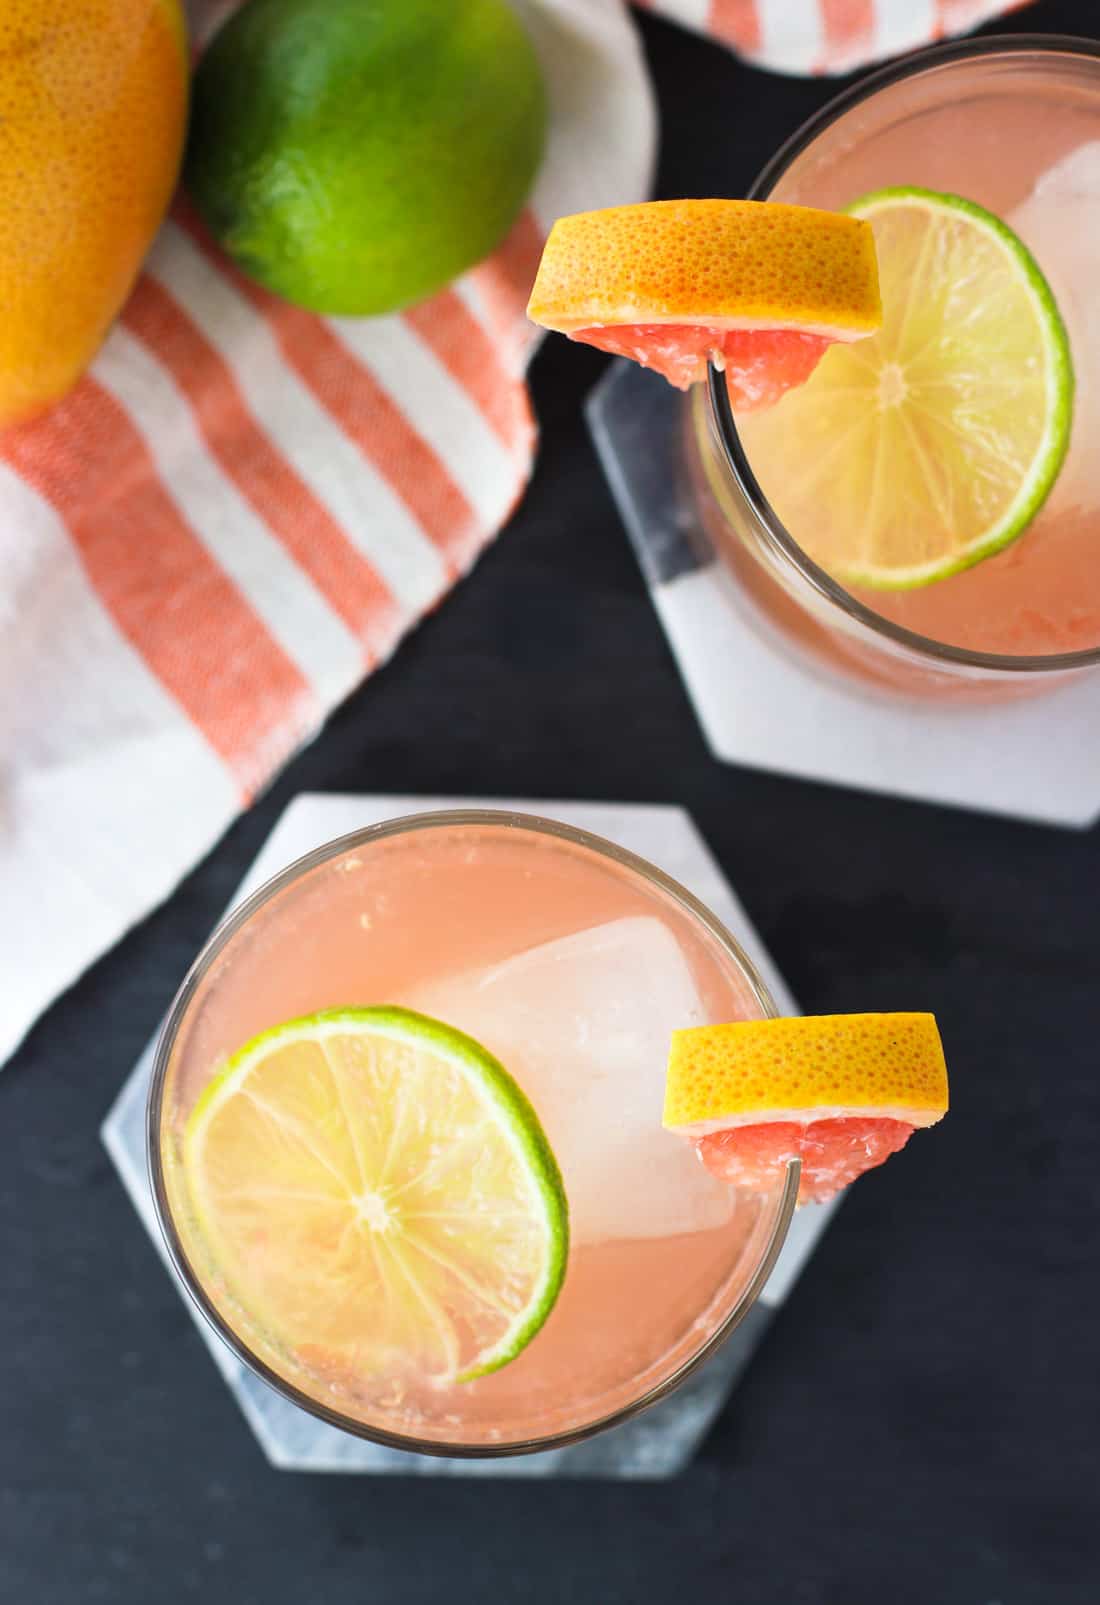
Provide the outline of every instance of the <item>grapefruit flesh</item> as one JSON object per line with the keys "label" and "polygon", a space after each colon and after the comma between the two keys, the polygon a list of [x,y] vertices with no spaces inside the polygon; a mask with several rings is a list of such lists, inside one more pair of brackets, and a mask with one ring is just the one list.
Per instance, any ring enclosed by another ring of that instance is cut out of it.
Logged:
{"label": "grapefruit flesh", "polygon": [[791,388],[806,383],[831,341],[829,337],[790,330],[722,329],[690,324],[640,324],[575,330],[570,337],[635,361],[662,374],[673,385],[684,390],[705,378],[708,359],[724,370],[732,406],[741,413],[769,407]]}
{"label": "grapefruit flesh", "polygon": [[798,1157],[802,1165],[799,1202],[824,1201],[904,1147],[915,1128],[912,1124],[890,1118],[842,1117],[807,1122],[779,1121],[735,1127],[702,1137],[695,1146],[706,1169],[724,1183],[754,1190],[766,1190],[777,1184],[788,1161]]}

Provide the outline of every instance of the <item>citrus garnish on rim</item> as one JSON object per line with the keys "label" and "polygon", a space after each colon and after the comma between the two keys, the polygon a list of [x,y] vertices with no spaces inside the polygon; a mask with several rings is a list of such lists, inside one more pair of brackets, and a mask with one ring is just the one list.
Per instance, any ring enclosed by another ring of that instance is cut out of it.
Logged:
{"label": "citrus garnish on rim", "polygon": [[769,406],[790,387],[804,383],[831,342],[860,340],[879,326],[881,313],[873,237],[866,224],[849,216],[807,207],[729,199],[684,199],[614,207],[557,219],[546,242],[527,313],[538,324],[652,368],[683,389],[705,377],[708,359],[724,369],[735,404],[744,409]]}
{"label": "citrus garnish on rim", "polygon": [[494,1057],[465,1034],[410,1010],[377,1006],[326,1011],[278,1026],[249,1042],[206,1088],[186,1122],[181,1163],[202,1249],[235,1304],[274,1346],[307,1366],[365,1378],[410,1375],[442,1385],[472,1380],[509,1362],[531,1341],[548,1317],[563,1281],[568,1245],[568,1212],[558,1167],[529,1101]]}
{"label": "citrus garnish on rim", "polygon": [[802,1161],[799,1201],[824,1200],[904,1146],[915,1129],[936,1123],[948,1110],[948,1082],[942,1045],[934,1017],[923,1012],[773,1018],[685,1029],[674,1034],[668,1066],[663,1124],[695,1142],[704,1165],[721,1180],[753,1191],[773,1186],[791,1158]]}
{"label": "citrus garnish on rim", "polygon": [[883,301],[883,327],[857,347],[832,348],[803,388],[784,397],[772,413],[738,419],[750,465],[781,521],[816,563],[845,585],[897,590],[917,588],[948,577],[1005,548],[1028,527],[1053,485],[1069,444],[1074,382],[1068,338],[1051,290],[1027,247],[1001,219],[960,196],[906,187],[882,189],[854,202],[848,210],[874,229]]}

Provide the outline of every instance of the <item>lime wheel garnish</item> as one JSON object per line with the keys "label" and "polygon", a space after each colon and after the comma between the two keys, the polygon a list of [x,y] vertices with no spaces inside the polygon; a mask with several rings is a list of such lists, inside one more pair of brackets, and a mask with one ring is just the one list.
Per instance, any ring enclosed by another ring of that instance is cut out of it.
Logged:
{"label": "lime wheel garnish", "polygon": [[471,1380],[508,1363],[531,1341],[547,1319],[563,1280],[568,1246],[567,1206],[558,1168],[531,1104],[496,1059],[466,1035],[426,1016],[393,1006],[329,1011],[283,1024],[249,1042],[205,1089],[188,1120],[182,1143],[182,1165],[196,1228],[212,1270],[249,1326],[298,1363],[364,1379],[407,1376],[440,1385]]}
{"label": "lime wheel garnish", "polygon": [[1069,445],[1074,384],[1067,334],[1050,288],[1025,244],[999,218],[961,197],[913,188],[894,188],[867,195],[849,209],[874,229],[883,301],[883,327],[857,347],[835,347],[802,388],[784,397],[771,413],[738,419],[745,450],[762,489],[789,532],[817,563],[845,585],[875,589],[910,590],[948,577],[1005,548],[1026,530],[1052,487]]}

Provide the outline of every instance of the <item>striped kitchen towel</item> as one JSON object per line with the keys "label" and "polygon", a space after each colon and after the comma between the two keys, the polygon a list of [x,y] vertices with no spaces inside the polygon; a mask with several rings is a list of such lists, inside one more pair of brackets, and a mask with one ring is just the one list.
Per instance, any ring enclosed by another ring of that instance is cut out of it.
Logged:
{"label": "striped kitchen towel", "polygon": [[636,0],[727,43],[751,61],[770,70],[798,75],[846,73],[871,61],[920,48],[939,39],[971,30],[998,16],[1027,4],[1029,0]]}
{"label": "striped kitchen towel", "polygon": [[[495,257],[428,303],[397,317],[365,321],[320,318],[297,311],[244,280],[219,254],[183,201],[163,228],[134,294],[86,378],[51,414],[0,439],[0,1063],[49,1001],[174,886],[271,776],[469,567],[506,519],[530,474],[536,437],[523,375],[534,341],[522,312],[546,228],[557,214],[640,198],[651,184],[655,112],[638,40],[622,0],[521,0],[551,88],[552,124],[546,158],[527,208]],[[786,71],[836,70],[982,21],[1006,6],[995,0],[664,0],[658,9],[727,41],[762,65]],[[192,18],[200,40],[227,6],[219,0]]]}

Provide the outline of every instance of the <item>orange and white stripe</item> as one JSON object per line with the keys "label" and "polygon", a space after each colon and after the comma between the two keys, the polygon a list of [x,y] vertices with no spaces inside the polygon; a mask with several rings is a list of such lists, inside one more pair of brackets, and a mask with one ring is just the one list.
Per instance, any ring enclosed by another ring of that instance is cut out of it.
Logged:
{"label": "orange and white stripe", "polygon": [[964,32],[1025,4],[1028,0],[649,0],[650,8],[719,39],[763,67],[790,74],[845,73],[865,63],[929,44],[946,35]]}
{"label": "orange and white stripe", "polygon": [[231,280],[215,252],[201,250],[189,234],[172,219],[164,227],[150,257],[149,271],[231,366],[245,404],[271,444],[341,531],[343,539],[378,578],[381,600],[372,614],[388,640],[401,617],[420,611],[436,600],[447,579],[437,550],[389,484],[375,472],[322,403],[285,362],[273,330]]}
{"label": "orange and white stripe", "polygon": [[758,22],[758,43],[753,53],[754,61],[778,66],[785,72],[802,75],[821,71],[825,64],[824,0],[785,0],[783,5],[760,3],[755,6]]}
{"label": "orange and white stripe", "polygon": [[[533,442],[531,434],[520,440],[518,455],[504,443],[472,392],[439,356],[411,319],[392,317],[371,324],[355,319],[332,320],[333,333],[358,362],[368,366],[373,377],[389,395],[407,394],[416,397],[415,409],[408,408],[406,416],[422,439],[431,440],[435,459],[430,472],[438,475],[441,494],[453,498],[458,511],[454,533],[446,548],[464,568],[481,547],[486,530],[495,527],[514,498],[516,486],[527,479]],[[440,318],[453,314],[453,304],[445,302]],[[501,379],[508,389],[517,383],[501,371]],[[434,301],[425,316],[430,319]]]}
{"label": "orange and white stripe", "polygon": [[[147,654],[148,631],[109,587],[105,597],[93,583],[62,512],[11,465],[0,463],[0,558],[5,576],[0,614],[5,649],[0,660],[0,749],[5,754],[0,840],[19,844],[1,859],[5,918],[0,934],[3,1001],[16,1000],[20,983],[64,985],[133,921],[135,909],[161,900],[178,878],[180,864],[198,860],[241,807],[241,786],[227,757],[201,728],[199,699],[189,708],[175,695],[164,665]],[[7,1009],[0,1011],[0,1047],[11,1047],[15,1022]]]}
{"label": "orange and white stripe", "polygon": [[706,31],[713,34],[740,52],[756,59],[761,48],[763,0],[710,0],[707,10]]}
{"label": "orange and white stripe", "polygon": [[821,18],[823,38],[822,65],[830,71],[842,72],[859,63],[874,49],[876,18],[876,0],[821,0]]}
{"label": "orange and white stripe", "polygon": [[132,422],[147,451],[154,480],[211,561],[248,606],[320,709],[347,693],[362,671],[362,653],[358,642],[206,446],[197,417],[173,374],[132,334],[125,319],[92,367],[95,380]]}
{"label": "orange and white stripe", "polygon": [[351,631],[368,637],[375,615],[386,610],[390,595],[377,573],[347,539],[334,518],[255,418],[229,361],[221,356],[215,343],[150,274],[146,274],[123,314],[123,324],[168,371],[190,405],[204,445],[221,468]]}

